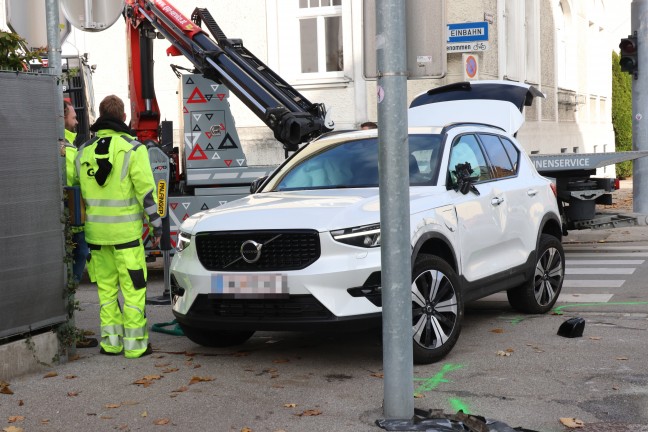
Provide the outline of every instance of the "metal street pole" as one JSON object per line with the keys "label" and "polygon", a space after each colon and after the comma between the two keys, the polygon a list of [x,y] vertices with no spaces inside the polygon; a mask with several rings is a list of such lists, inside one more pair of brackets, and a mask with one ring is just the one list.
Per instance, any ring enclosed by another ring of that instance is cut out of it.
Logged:
{"label": "metal street pole", "polygon": [[[632,82],[633,146],[633,150],[648,150],[648,27],[648,0],[633,0],[631,4],[631,34],[637,36],[637,61],[638,65],[636,77]],[[638,158],[633,161],[633,211],[637,213],[648,213],[648,158]]]}
{"label": "metal street pole", "polygon": [[414,414],[413,387],[412,313],[411,298],[411,266],[409,184],[407,113],[406,2],[399,0],[378,0],[376,11],[377,33],[376,40],[378,67],[378,109],[380,177],[380,204],[381,224],[383,332],[384,392],[384,414],[387,419],[412,419]]}

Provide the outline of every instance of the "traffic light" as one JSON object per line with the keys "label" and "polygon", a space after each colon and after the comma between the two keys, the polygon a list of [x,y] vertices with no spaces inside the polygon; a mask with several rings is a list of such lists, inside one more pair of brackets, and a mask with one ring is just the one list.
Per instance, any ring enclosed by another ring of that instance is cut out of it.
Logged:
{"label": "traffic light", "polygon": [[637,53],[637,38],[634,36],[628,36],[627,38],[623,38],[619,44],[620,52],[620,58],[619,62],[621,67],[621,70],[629,73],[633,75],[637,73],[638,68]]}

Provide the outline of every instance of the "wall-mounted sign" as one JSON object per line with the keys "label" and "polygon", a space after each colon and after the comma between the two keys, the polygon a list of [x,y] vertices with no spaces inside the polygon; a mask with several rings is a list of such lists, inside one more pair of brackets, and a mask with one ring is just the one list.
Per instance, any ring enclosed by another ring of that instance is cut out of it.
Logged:
{"label": "wall-mounted sign", "polygon": [[471,42],[476,41],[488,41],[488,23],[484,21],[482,22],[447,24],[447,42],[450,43]]}
{"label": "wall-mounted sign", "polygon": [[447,53],[477,52],[485,51],[489,48],[488,42],[474,42],[472,43],[452,43],[454,44],[449,43],[446,45],[446,49]]}

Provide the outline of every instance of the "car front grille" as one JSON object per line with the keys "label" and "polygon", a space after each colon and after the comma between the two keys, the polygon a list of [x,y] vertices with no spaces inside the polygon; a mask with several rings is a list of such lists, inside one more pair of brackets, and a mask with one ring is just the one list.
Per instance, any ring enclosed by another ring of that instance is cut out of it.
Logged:
{"label": "car front grille", "polygon": [[[198,234],[195,239],[199,261],[208,271],[274,271],[297,270],[305,268],[317,260],[321,252],[318,232],[311,230],[292,230],[288,231],[246,231],[224,232],[210,232]],[[260,253],[250,258],[259,258],[254,262],[247,262],[242,255],[242,245],[247,242],[248,246],[252,244],[260,246]]]}
{"label": "car front grille", "polygon": [[310,320],[330,320],[334,317],[323,305],[312,296],[308,295],[300,296],[292,296],[281,299],[229,299],[202,294],[197,296],[188,316],[212,317],[253,320],[258,322],[279,320],[284,322]]}

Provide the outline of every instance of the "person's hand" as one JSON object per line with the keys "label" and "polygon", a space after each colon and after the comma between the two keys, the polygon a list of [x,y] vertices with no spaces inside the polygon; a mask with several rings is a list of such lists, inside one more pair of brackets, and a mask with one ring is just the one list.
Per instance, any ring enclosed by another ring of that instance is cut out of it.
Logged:
{"label": "person's hand", "polygon": [[151,241],[151,248],[155,249],[156,248],[159,246],[161,240],[161,236],[154,236]]}
{"label": "person's hand", "polygon": [[60,156],[64,157],[65,155],[65,142],[61,139],[59,139],[58,142],[59,142],[59,146]]}

